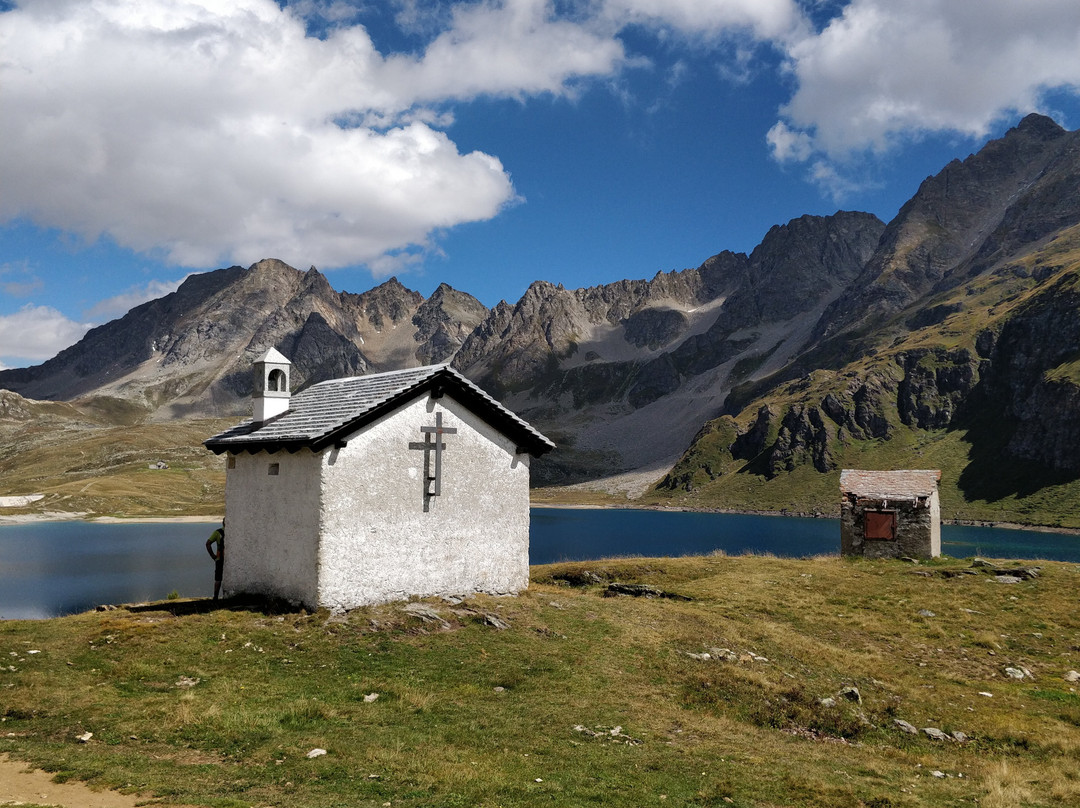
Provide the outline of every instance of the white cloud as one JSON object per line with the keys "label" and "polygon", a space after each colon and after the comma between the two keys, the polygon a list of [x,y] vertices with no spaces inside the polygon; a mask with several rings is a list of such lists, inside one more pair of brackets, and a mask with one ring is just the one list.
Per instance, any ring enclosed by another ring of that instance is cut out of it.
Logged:
{"label": "white cloud", "polygon": [[[380,53],[361,23],[363,6],[338,0],[297,0],[282,9],[274,0],[54,0],[24,3],[0,15],[0,75],[5,111],[0,121],[1,222],[21,218],[93,241],[103,235],[135,251],[152,251],[179,265],[203,267],[224,261],[245,264],[271,254],[296,265],[384,264],[431,249],[433,235],[461,223],[490,219],[518,198],[499,158],[479,152],[462,153],[444,131],[453,118],[446,105],[480,96],[573,95],[582,80],[609,78],[631,63],[617,34],[630,23],[705,37],[735,32],[741,37],[788,40],[806,27],[795,0],[594,0],[559,14],[551,0],[491,0],[436,4],[399,0],[398,23],[430,40],[418,52]],[[320,38],[305,34],[308,21],[319,22]]]}
{"label": "white cloud", "polygon": [[153,280],[141,286],[134,287],[123,293],[98,302],[85,312],[85,316],[96,321],[103,321],[110,320],[125,314],[133,308],[143,303],[159,298],[176,291],[183,282],[190,275],[186,275],[178,281],[165,281]]}
{"label": "white cloud", "polygon": [[801,162],[806,160],[813,154],[813,141],[809,134],[791,129],[784,121],[778,121],[769,131],[766,136],[766,140],[772,150],[773,156],[780,162],[786,162],[792,160]]}
{"label": "white cloud", "polygon": [[506,0],[502,3],[461,4],[454,7],[451,28],[435,37],[419,60],[407,55],[396,55],[387,59],[382,78],[395,94],[411,93],[418,100],[427,102],[456,97],[470,97],[486,93],[515,96],[548,92],[561,93],[568,91],[568,82],[580,77],[609,75],[622,65],[625,57],[622,45],[612,36],[615,31],[601,31],[594,26],[553,17],[548,0]]}
{"label": "white cloud", "polygon": [[[389,251],[426,246],[433,230],[493,217],[517,196],[499,159],[480,152],[463,153],[438,127],[450,120],[437,104],[486,94],[566,93],[571,79],[615,71],[623,55],[618,41],[551,19],[545,4],[531,0],[463,6],[453,15],[453,28],[437,37],[421,56],[378,54],[363,26],[331,27],[324,39],[306,36],[302,18],[268,0],[146,0],[137,4],[113,0],[57,0],[0,13],[0,75],[6,112],[0,119],[1,221],[22,217],[93,240],[103,234],[136,251],[158,251],[175,264],[201,267],[224,261],[244,264],[267,255],[328,267],[375,260]],[[346,17],[338,3],[312,4],[326,16]]]}
{"label": "white cloud", "polygon": [[718,35],[740,30],[748,31],[759,40],[785,40],[805,30],[805,19],[795,0],[605,0],[605,13],[620,26],[632,22],[653,26],[660,25],[693,35]]}
{"label": "white cloud", "polygon": [[[485,0],[439,4],[398,0],[398,23],[428,43],[406,53],[381,53],[361,23],[365,5],[337,0],[298,0],[282,8],[273,0],[54,0],[18,3],[0,16],[0,80],[5,110],[0,119],[0,222],[21,218],[92,241],[103,236],[135,251],[151,251],[176,264],[201,268],[223,262],[246,264],[271,254],[295,265],[383,264],[430,250],[438,233],[461,223],[490,219],[518,198],[499,158],[479,152],[462,153],[444,131],[453,118],[448,104],[485,95],[521,98],[536,94],[573,95],[583,80],[612,77],[631,63],[617,34],[630,23],[704,38],[735,31],[742,40],[761,38],[787,41],[806,27],[795,0],[597,0],[569,6],[545,0]],[[308,21],[320,36],[306,35]]]}
{"label": "white cloud", "polygon": [[[1056,88],[1080,89],[1080,17],[1075,0],[854,0],[822,31],[791,44],[788,49],[790,71],[797,82],[797,91],[782,109],[781,136],[768,140],[777,159],[809,159],[812,151],[836,161],[867,151],[882,153],[906,140],[930,132],[952,132],[978,139],[986,137],[994,124],[1009,114],[1039,110],[1044,92]],[[799,148],[799,158],[791,149],[791,132],[806,134],[814,149]]]}
{"label": "white cloud", "polygon": [[60,351],[78,341],[92,325],[74,322],[52,307],[27,304],[11,315],[0,315],[0,355],[7,361],[25,360],[29,362],[38,362],[52,357]]}
{"label": "white cloud", "polygon": [[878,187],[876,183],[865,179],[857,179],[851,175],[850,171],[839,171],[834,163],[824,160],[815,160],[808,171],[807,178],[835,202],[839,203],[853,194],[871,188]]}

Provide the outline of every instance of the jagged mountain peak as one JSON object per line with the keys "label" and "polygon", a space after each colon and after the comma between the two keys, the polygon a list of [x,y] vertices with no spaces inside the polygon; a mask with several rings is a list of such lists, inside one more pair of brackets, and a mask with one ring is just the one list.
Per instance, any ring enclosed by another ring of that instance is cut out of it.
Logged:
{"label": "jagged mountain peak", "polygon": [[390,326],[394,326],[411,318],[424,299],[420,293],[407,288],[394,276],[368,291],[353,297],[365,317],[378,329]]}
{"label": "jagged mountain peak", "polygon": [[794,238],[814,237],[821,232],[830,232],[847,228],[862,226],[868,223],[884,228],[885,224],[874,214],[864,212],[840,210],[830,216],[807,214],[794,218],[783,224],[775,224],[769,229],[759,245],[752,252],[750,257],[753,258],[754,254],[775,249],[775,243]]}
{"label": "jagged mountain peak", "polygon": [[1044,140],[1051,140],[1065,135],[1069,132],[1049,116],[1038,113],[1029,113],[1009,132],[1014,132]]}
{"label": "jagged mountain peak", "polygon": [[254,263],[248,268],[250,272],[268,274],[272,273],[281,274],[294,274],[301,271],[276,258],[264,258]]}
{"label": "jagged mountain peak", "polygon": [[473,296],[457,290],[445,283],[441,283],[432,294],[419,307],[411,320],[417,329],[413,339],[417,342],[416,357],[423,365],[447,361],[453,357],[469,334],[488,316],[489,310]]}
{"label": "jagged mountain peak", "polygon": [[[292,356],[300,385],[325,377],[449,361],[571,448],[552,457],[560,473],[538,472],[538,479],[583,477],[669,463],[708,419],[726,411],[739,419],[708,434],[730,434],[735,455],[743,456],[778,430],[784,435],[766,466],[776,474],[805,454],[818,469],[829,467],[838,434],[872,442],[908,419],[920,429],[947,426],[985,364],[1028,355],[1052,333],[1064,334],[1066,358],[1073,355],[1072,294],[1007,327],[1001,303],[1073,261],[1074,248],[1060,243],[1053,257],[1041,247],[1070,225],[1080,225],[1075,189],[1080,186],[1080,137],[1035,114],[964,160],[953,161],[925,182],[888,226],[867,212],[839,211],[830,216],[801,216],[774,226],[749,254],[724,250],[692,268],[572,290],[542,279],[530,284],[518,301],[487,308],[472,296],[441,283],[428,299],[392,277],[361,294],[334,291],[329,279],[313,267],[304,273],[274,259],[189,277],[174,294],[138,307],[37,368],[0,372],[0,384],[34,398],[69,398],[90,393],[137,401],[159,417],[244,410],[252,357],[272,346]],[[994,344],[996,333],[1016,343],[1021,323],[1040,336],[1016,354]],[[1053,378],[1037,384],[1039,395],[1051,401],[1067,373],[1052,366]],[[1048,457],[1033,440],[1042,419],[1015,441],[1032,448],[1027,457]],[[1033,405],[1004,380],[999,387],[1014,409]],[[821,374],[840,374],[835,389],[814,387]],[[889,422],[882,396],[896,398]]]}
{"label": "jagged mountain peak", "polygon": [[[250,362],[272,346],[284,351],[293,362],[296,385],[379,369],[421,364],[411,319],[425,299],[393,278],[360,295],[336,292],[327,278],[314,267],[304,272],[272,257],[243,268],[238,266],[189,276],[175,292],[131,309],[125,316],[88,332],[83,339],[39,367],[0,372],[0,385],[36,399],[73,399],[91,395],[125,399],[160,420],[186,414],[224,414],[242,412],[251,383]],[[488,311],[471,309],[465,295],[442,291],[436,302],[452,299],[455,305],[441,305],[437,352],[443,357],[451,356],[468,332]]]}
{"label": "jagged mountain peak", "polygon": [[[1076,181],[1080,178],[1080,133],[1068,132],[1043,115],[1030,115],[1001,138],[993,140],[962,161],[954,160],[934,176],[928,177],[885,229],[878,248],[850,289],[825,311],[814,332],[817,341],[850,331],[863,332],[891,319],[927,294],[959,282],[972,273],[991,269],[994,251],[1001,252],[996,234],[1004,223],[1024,218],[1032,223],[1025,228],[1009,227],[1010,251],[1039,239],[1066,223],[1070,215],[1065,209],[1055,218],[1044,214],[1049,207],[1074,207]],[[1056,187],[1051,193],[1045,190],[1052,184]]]}

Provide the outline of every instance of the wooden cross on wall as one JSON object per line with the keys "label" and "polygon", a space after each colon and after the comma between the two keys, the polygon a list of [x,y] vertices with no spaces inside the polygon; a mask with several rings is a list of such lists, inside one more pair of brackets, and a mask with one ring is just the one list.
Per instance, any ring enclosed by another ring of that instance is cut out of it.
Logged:
{"label": "wooden cross on wall", "polygon": [[[441,411],[436,413],[436,421],[435,426],[421,426],[420,430],[426,439],[422,442],[410,442],[408,448],[425,451],[425,509],[428,497],[441,495],[441,475],[442,453],[446,446],[442,441],[442,435],[457,434],[457,429],[442,426],[442,415]],[[434,473],[430,469],[430,459],[432,451],[434,455]]]}

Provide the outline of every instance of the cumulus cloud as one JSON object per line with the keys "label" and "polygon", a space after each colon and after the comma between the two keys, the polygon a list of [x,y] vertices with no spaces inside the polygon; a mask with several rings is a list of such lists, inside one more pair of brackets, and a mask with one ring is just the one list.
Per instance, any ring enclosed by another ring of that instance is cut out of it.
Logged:
{"label": "cumulus cloud", "polygon": [[74,322],[52,307],[27,304],[13,314],[0,316],[0,356],[12,363],[17,363],[21,360],[28,362],[37,362],[50,358],[82,337],[92,325]]}
{"label": "cumulus cloud", "polygon": [[762,40],[786,40],[807,29],[805,18],[795,0],[608,0],[604,5],[606,15],[620,26],[630,22],[652,26],[661,25],[695,36],[726,34],[733,31],[744,30],[750,32],[754,38]]}
{"label": "cumulus cloud", "polygon": [[813,153],[814,149],[812,137],[805,132],[794,130],[783,121],[778,121],[767,133],[766,140],[770,147],[774,156],[779,162],[796,161],[806,161]]}
{"label": "cumulus cloud", "polygon": [[953,132],[976,139],[986,138],[993,125],[1009,114],[1040,110],[1045,91],[1058,88],[1080,89],[1080,17],[1074,0],[854,0],[822,30],[787,44],[788,66],[798,88],[781,110],[782,120],[770,131],[768,141],[777,160],[821,158],[839,162],[858,154],[881,153],[928,132]]}
{"label": "cumulus cloud", "polygon": [[439,127],[448,121],[437,104],[481,95],[564,91],[570,78],[612,72],[623,57],[617,41],[553,19],[544,3],[531,0],[462,6],[446,30],[419,55],[380,55],[363,26],[343,24],[328,29],[322,38],[307,36],[301,11],[347,21],[348,13],[339,3],[307,3],[283,10],[271,0],[149,0],[136,4],[112,0],[57,0],[0,13],[0,82],[4,87],[5,113],[0,120],[1,221],[21,217],[93,240],[103,235],[137,251],[157,251],[176,264],[201,267],[225,260],[242,264],[266,255],[329,267],[375,260],[389,251],[426,245],[433,230],[490,218],[517,197],[499,158],[479,152],[462,153]]}
{"label": "cumulus cloud", "polygon": [[755,39],[789,40],[806,26],[794,0],[603,0],[568,6],[545,0],[488,0],[440,3],[399,0],[396,21],[424,41],[406,52],[380,52],[363,23],[365,4],[338,0],[297,0],[282,6],[272,0],[56,0],[16,3],[0,14],[0,84],[4,89],[4,114],[0,119],[0,222],[21,218],[93,241],[100,236],[184,266],[202,267],[225,261],[243,264],[271,254],[297,265],[333,266],[400,262],[432,248],[432,236],[461,223],[488,220],[518,199],[508,173],[496,155],[461,151],[446,133],[453,103],[486,95],[522,98],[536,94],[573,95],[582,81],[613,76],[632,62],[617,34],[631,23],[707,37],[734,30]]}
{"label": "cumulus cloud", "polygon": [[503,4],[487,3],[455,6],[452,16],[452,27],[434,38],[419,61],[408,55],[394,55],[387,59],[382,78],[395,94],[412,93],[418,100],[427,101],[487,93],[514,96],[547,92],[558,93],[566,91],[571,80],[580,77],[609,75],[624,63],[625,56],[622,44],[608,33],[581,22],[554,18],[548,0],[507,0]]}

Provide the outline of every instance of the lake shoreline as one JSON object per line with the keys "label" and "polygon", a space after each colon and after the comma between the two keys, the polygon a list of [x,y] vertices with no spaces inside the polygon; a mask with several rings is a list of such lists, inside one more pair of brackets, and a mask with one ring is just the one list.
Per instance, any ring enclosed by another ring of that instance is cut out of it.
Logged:
{"label": "lake shoreline", "polygon": [[[588,510],[635,510],[678,513],[700,513],[817,519],[839,519],[839,513],[791,511],[775,511],[717,508],[694,508],[659,505],[636,505],[629,503],[607,504],[553,503],[531,503],[530,508],[543,509]],[[131,517],[95,516],[85,513],[48,512],[37,514],[24,514],[0,515],[0,526],[49,522],[78,521],[106,524],[146,524],[221,523],[224,519],[221,515],[179,516],[141,516]],[[952,519],[943,518],[940,523],[947,525],[996,528],[1080,536],[1080,529],[998,521]]]}
{"label": "lake shoreline", "polygon": [[130,517],[96,516],[88,513],[66,512],[46,512],[38,514],[22,514],[0,515],[0,526],[79,521],[103,524],[153,524],[222,523],[223,516],[144,516]]}
{"label": "lake shoreline", "polygon": [[[840,513],[792,511],[774,511],[743,509],[713,508],[696,508],[660,505],[634,505],[629,503],[607,504],[562,504],[546,502],[530,504],[532,508],[542,509],[623,510],[636,510],[660,512],[709,513],[715,514],[816,519],[840,519]],[[951,519],[941,518],[941,524],[946,525],[995,528],[1080,536],[1080,528],[1073,528],[998,521]]]}
{"label": "lake shoreline", "polygon": [[[126,520],[114,517],[104,520],[40,520],[0,528],[0,619],[35,619],[82,612],[102,605],[167,599],[172,594],[188,596],[211,594],[212,570],[204,546],[208,534],[221,523],[197,517]],[[839,525],[835,519],[772,519],[753,514],[709,513],[668,509],[538,508],[531,511],[528,562],[531,568],[567,561],[598,562],[621,558],[677,558],[685,556],[736,556],[758,554],[797,559],[839,555]],[[1022,560],[1037,565],[1041,559],[1080,565],[1080,540],[1069,534],[961,526],[943,526],[941,552],[956,559],[975,557]]]}

